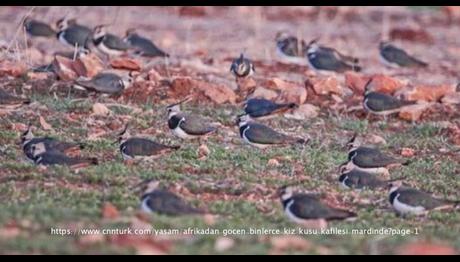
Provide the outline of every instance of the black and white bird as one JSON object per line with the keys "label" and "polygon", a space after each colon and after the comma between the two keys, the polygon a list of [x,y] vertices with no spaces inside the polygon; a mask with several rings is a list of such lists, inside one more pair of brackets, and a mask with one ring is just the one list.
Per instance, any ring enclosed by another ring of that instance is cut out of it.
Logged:
{"label": "black and white bird", "polygon": [[398,214],[403,215],[414,215],[418,216],[427,214],[431,210],[439,210],[455,208],[459,206],[460,201],[456,201],[444,200],[435,198],[429,194],[416,189],[398,185],[390,185],[389,201]]}
{"label": "black and white bird", "polygon": [[411,164],[409,160],[397,158],[387,155],[383,153],[377,148],[362,146],[356,141],[356,135],[347,143],[348,151],[348,161],[347,165],[349,170],[354,169],[370,173],[377,174],[385,174],[389,176],[388,168],[392,166],[399,165],[406,165]]}
{"label": "black and white bird", "polygon": [[54,29],[49,25],[43,22],[28,17],[24,20],[23,25],[25,29],[25,30],[29,36],[34,37],[43,37],[47,38],[56,36],[56,33]]}
{"label": "black and white bird", "polygon": [[185,102],[189,100],[187,97],[186,99],[177,103],[167,106],[168,118],[168,126],[174,135],[182,139],[193,139],[203,137],[215,132],[217,128],[213,126],[206,120],[196,115],[181,112],[180,105]]}
{"label": "black and white bird", "polygon": [[302,65],[306,65],[307,61],[305,59],[307,48],[306,43],[302,40],[299,41],[295,36],[290,35],[286,32],[278,32],[275,39],[276,43],[276,52],[278,56],[282,58],[282,59],[291,63]]}
{"label": "black and white bird", "polygon": [[52,165],[64,165],[72,167],[81,167],[91,165],[98,165],[98,159],[96,158],[72,157],[68,156],[60,151],[56,150],[46,150],[45,143],[41,142],[41,143],[34,144],[31,146],[31,150],[33,157],[34,163],[37,165],[49,166]]}
{"label": "black and white bird", "polygon": [[428,64],[410,55],[405,51],[399,48],[388,42],[384,41],[379,44],[380,56],[382,63],[390,67],[396,68],[405,67],[427,67]]}
{"label": "black and white bird", "polygon": [[119,56],[125,53],[130,47],[130,45],[118,36],[108,33],[107,33],[105,29],[106,25],[99,25],[94,28],[92,35],[93,42],[96,47],[103,53],[109,56]]}
{"label": "black and white bird", "polygon": [[79,49],[88,49],[87,44],[91,37],[92,30],[85,26],[78,24],[75,19],[61,18],[63,19],[58,20],[56,24],[58,29],[57,37],[60,42],[64,44],[69,45],[75,48],[76,47]]}
{"label": "black and white bird", "polygon": [[0,88],[0,109],[15,109],[20,107],[31,103],[30,99],[26,98],[19,97],[11,94],[4,90]]}
{"label": "black and white bird", "polygon": [[238,78],[245,78],[251,76],[255,71],[255,69],[253,63],[248,59],[244,57],[243,53],[241,53],[239,57],[233,60],[231,65],[230,70],[235,77]]}
{"label": "black and white bird", "polygon": [[74,88],[88,91],[110,95],[120,95],[124,90],[130,86],[133,81],[133,77],[131,73],[127,77],[122,77],[114,73],[107,72],[103,72],[98,74],[91,79],[87,79],[82,77],[75,81]]}
{"label": "black and white bird", "polygon": [[270,100],[262,98],[251,98],[246,101],[244,106],[244,110],[247,115],[254,119],[258,119],[267,118],[275,115],[281,113],[283,113],[291,109],[295,109],[299,106],[295,103],[276,103]]}
{"label": "black and white bird", "polygon": [[324,223],[328,221],[339,220],[352,220],[358,216],[353,212],[328,206],[328,205],[322,203],[318,196],[302,193],[294,193],[292,187],[281,187],[278,191],[283,208],[286,215],[290,220],[296,223],[301,224],[311,221],[321,221]]}
{"label": "black and white bird", "polygon": [[119,139],[118,139],[120,151],[124,160],[139,159],[146,159],[158,156],[165,153],[171,152],[180,148],[180,146],[171,146],[165,145],[158,143],[146,138],[136,137],[131,137],[127,129],[129,125],[126,125],[123,131],[119,135]]}
{"label": "black and white bird", "polygon": [[135,29],[131,29],[127,30],[126,35],[122,40],[129,44],[131,48],[135,51],[135,54],[147,57],[169,57],[169,54],[165,52],[159,48],[150,40],[138,34]]}
{"label": "black and white bird", "polygon": [[259,123],[257,123],[251,119],[249,115],[244,114],[238,117],[238,123],[240,135],[243,140],[249,144],[258,148],[263,149],[272,146],[280,146],[298,144],[305,144],[309,141],[301,138],[292,137],[278,132],[269,127]]}
{"label": "black and white bird", "polygon": [[342,187],[349,189],[365,189],[363,188],[371,189],[385,187],[390,183],[394,181],[403,179],[402,177],[400,178],[387,180],[383,180],[378,177],[374,174],[362,171],[355,169],[351,169],[344,163],[340,168],[340,172],[339,181]]}
{"label": "black and white bird", "polygon": [[358,72],[361,71],[361,67],[356,64],[358,59],[340,54],[339,52],[334,49],[320,46],[315,39],[310,42],[307,47],[307,61],[311,68],[318,72],[325,73],[335,72],[338,73],[343,73],[347,71],[354,71]]}
{"label": "black and white bird", "polygon": [[65,154],[70,151],[83,149],[84,145],[80,143],[68,142],[60,141],[57,139],[49,137],[35,137],[32,132],[32,127],[33,126],[29,125],[27,130],[21,135],[21,143],[23,151],[26,156],[28,160],[34,161],[33,150],[32,146],[39,143],[43,143],[46,151],[57,151],[61,152]]}
{"label": "black and white bird", "polygon": [[363,106],[366,111],[373,114],[385,116],[400,112],[405,106],[413,105],[416,104],[416,101],[410,101],[402,100],[386,94],[373,91],[370,88],[370,83],[372,82],[372,78],[365,84],[365,92],[363,100]]}
{"label": "black and white bird", "polygon": [[159,181],[149,181],[147,189],[141,198],[141,208],[144,212],[151,213],[155,213],[167,215],[172,216],[191,215],[195,215],[204,214],[205,212],[198,208],[193,207],[179,196],[167,190],[159,188]]}

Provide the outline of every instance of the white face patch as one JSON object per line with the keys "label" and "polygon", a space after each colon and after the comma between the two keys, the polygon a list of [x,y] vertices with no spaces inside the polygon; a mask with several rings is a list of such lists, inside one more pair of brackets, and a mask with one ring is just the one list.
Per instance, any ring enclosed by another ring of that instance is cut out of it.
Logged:
{"label": "white face patch", "polygon": [[141,206],[141,210],[148,213],[152,213],[154,211],[148,206],[147,202],[149,198],[147,197],[142,201]]}

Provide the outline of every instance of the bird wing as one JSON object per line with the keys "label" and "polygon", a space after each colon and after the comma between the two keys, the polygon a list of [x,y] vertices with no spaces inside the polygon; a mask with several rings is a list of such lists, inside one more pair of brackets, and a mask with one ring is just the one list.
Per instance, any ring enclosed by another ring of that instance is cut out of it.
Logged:
{"label": "bird wing", "polygon": [[[290,56],[301,56],[301,55],[299,51],[298,41],[297,38],[293,37],[290,37],[284,40],[279,43],[279,47],[283,52],[285,55]],[[302,43],[303,45],[303,40]]]}
{"label": "bird wing", "polygon": [[319,69],[341,72],[348,70],[352,70],[353,66],[349,65],[337,58],[333,51],[331,52],[326,50],[318,49],[317,52],[308,55],[308,59],[310,60],[310,63]]}
{"label": "bird wing", "polygon": [[137,35],[133,35],[129,37],[128,36],[127,40],[130,45],[143,55],[146,56],[153,56],[151,57],[158,56],[167,56],[167,53],[166,53],[157,47],[153,42],[146,38]]}
{"label": "bird wing", "polygon": [[245,136],[252,142],[254,142],[260,144],[283,144],[291,142],[294,140],[293,138],[280,133],[264,125],[256,123],[251,123],[248,128],[245,132]]}
{"label": "bird wing", "polygon": [[34,21],[28,27],[26,24],[26,28],[31,35],[36,36],[43,36],[47,37],[54,36],[56,33],[50,26],[44,23],[36,21]]}
{"label": "bird wing", "polygon": [[146,156],[155,155],[163,151],[163,150],[170,149],[171,147],[157,143],[148,139],[142,138],[131,138],[125,142],[125,147],[124,152],[125,152],[129,155],[133,155]]}
{"label": "bird wing", "polygon": [[97,75],[93,78],[89,80],[77,80],[77,84],[92,90],[104,93],[118,93],[122,91],[123,89],[122,79],[118,75],[107,73],[102,73]]}
{"label": "bird wing", "polygon": [[83,26],[75,25],[68,27],[64,32],[64,36],[67,42],[68,42],[73,45],[77,43],[79,47],[83,47],[86,46],[87,40],[90,36],[91,35],[91,31],[90,29]]}
{"label": "bird wing", "polygon": [[410,188],[403,188],[398,190],[400,194],[398,198],[399,201],[403,203],[407,204],[411,206],[422,206],[427,209],[433,209],[440,206],[448,204],[448,202],[446,201],[441,200],[433,198],[432,196],[424,192],[422,192],[418,190]]}
{"label": "bird wing", "polygon": [[365,96],[365,98],[366,104],[369,109],[376,111],[383,111],[397,109],[403,106],[410,105],[416,103],[413,101],[409,101],[401,100],[389,95],[381,93],[373,92],[372,92]]}
{"label": "bird wing", "polygon": [[421,66],[426,66],[427,64],[413,57],[408,54],[403,50],[394,46],[389,45],[385,47],[385,48],[381,50],[381,54],[384,58],[390,62],[395,63],[401,66],[412,66],[416,65]]}
{"label": "bird wing", "polygon": [[129,44],[123,41],[123,40],[116,36],[111,34],[106,34],[103,40],[104,45],[111,49],[119,50],[123,51],[129,49]]}
{"label": "bird wing", "polygon": [[377,149],[371,148],[361,147],[356,150],[356,154],[352,161],[360,167],[369,168],[384,167],[389,165],[403,162],[403,161],[384,154]]}
{"label": "bird wing", "polygon": [[187,203],[177,195],[171,192],[163,190],[155,190],[154,192],[150,193],[150,197],[147,201],[147,205],[153,210],[157,212],[169,215],[180,215],[197,213],[201,212],[199,210],[194,208]]}
{"label": "bird wing", "polygon": [[193,135],[203,135],[207,134],[216,130],[216,128],[208,124],[207,121],[197,116],[193,115],[183,115],[184,120],[180,124],[180,128],[184,130],[187,133]]}
{"label": "bird wing", "polygon": [[327,206],[322,203],[318,200],[311,197],[305,194],[300,194],[293,197],[294,202],[291,206],[291,211],[297,216],[304,219],[318,219],[323,218],[329,220],[340,219],[344,219],[354,215],[354,214],[348,211],[338,209]]}
{"label": "bird wing", "polygon": [[0,90],[0,104],[7,105],[9,105],[21,103],[27,103],[31,101],[28,99],[23,98],[14,96],[1,89]]}

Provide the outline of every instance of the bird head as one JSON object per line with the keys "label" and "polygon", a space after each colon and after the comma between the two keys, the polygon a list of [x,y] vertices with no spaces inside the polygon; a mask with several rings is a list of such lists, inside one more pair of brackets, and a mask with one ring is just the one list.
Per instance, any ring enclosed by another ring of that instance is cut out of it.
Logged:
{"label": "bird head", "polygon": [[372,76],[366,83],[364,86],[364,94],[365,96],[371,92],[373,91],[371,87],[371,84],[373,80]]}
{"label": "bird head", "polygon": [[128,133],[128,128],[129,124],[126,124],[122,131],[118,134],[118,141],[116,141],[120,144],[127,140],[130,136],[129,131]]}
{"label": "bird head", "polygon": [[387,186],[390,194],[395,191],[399,189],[402,185],[402,181],[394,181],[390,183]]}
{"label": "bird head", "polygon": [[23,22],[23,26],[28,27],[29,25],[33,20],[31,17],[25,17]]}
{"label": "bird head", "polygon": [[103,24],[101,25],[96,26],[93,30],[93,39],[98,39],[102,37],[106,34],[106,28],[108,25]]}
{"label": "bird head", "polygon": [[291,186],[281,186],[277,191],[278,196],[279,196],[282,201],[285,201],[291,198],[292,198],[293,194],[293,187]]}
{"label": "bird head", "polygon": [[34,138],[34,136],[32,132],[32,126],[29,122],[27,130],[23,133],[22,132],[21,139],[22,144],[24,144]]}
{"label": "bird head", "polygon": [[125,34],[125,38],[138,34],[137,33],[135,28],[131,28],[127,30]]}
{"label": "bird head", "polygon": [[60,19],[56,22],[56,27],[61,31],[66,29],[71,25],[75,25],[77,23],[75,18],[70,19],[66,17],[64,17]]}
{"label": "bird head", "polygon": [[176,103],[169,105],[166,107],[168,114],[168,118],[170,118],[180,112],[181,112],[180,105],[187,102],[191,100],[192,98],[191,96],[187,96],[186,98]]}
{"label": "bird head", "polygon": [[251,120],[252,121],[251,117],[247,114],[240,114],[242,115],[238,115],[237,118],[236,124],[240,127],[241,127],[248,124]]}
{"label": "bird head", "polygon": [[379,45],[379,49],[382,49],[388,46],[389,44],[390,46],[390,42],[385,40],[381,40],[383,41],[380,41]]}
{"label": "bird head", "polygon": [[280,42],[278,41],[283,41],[291,36],[290,35],[287,31],[278,31],[275,37],[275,41]]}
{"label": "bird head", "polygon": [[339,168],[339,174],[344,174],[349,173],[352,169],[348,164],[348,162],[344,162],[346,163],[341,164]]}
{"label": "bird head", "polygon": [[350,140],[347,142],[346,147],[348,151],[354,150],[355,149],[360,146],[360,143],[358,138],[358,134],[359,133],[355,132]]}
{"label": "bird head", "polygon": [[44,143],[42,142],[40,143],[38,143],[31,146],[31,150],[33,157],[35,157],[41,154],[46,152],[46,148]]}
{"label": "bird head", "polygon": [[159,188],[160,188],[161,182],[153,179],[148,179],[139,183],[133,187],[131,189],[135,191],[136,192],[142,192],[143,196],[150,193]]}

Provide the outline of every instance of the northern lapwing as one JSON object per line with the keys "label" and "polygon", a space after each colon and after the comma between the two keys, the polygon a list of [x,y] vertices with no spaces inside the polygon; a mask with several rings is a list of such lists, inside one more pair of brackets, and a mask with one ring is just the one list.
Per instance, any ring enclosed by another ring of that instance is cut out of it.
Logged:
{"label": "northern lapwing", "polygon": [[412,105],[416,104],[416,101],[410,101],[402,100],[386,94],[373,91],[370,88],[370,84],[373,80],[372,77],[365,85],[365,92],[363,100],[363,105],[364,109],[368,112],[376,115],[387,116],[399,112],[406,106]]}
{"label": "northern lapwing", "polygon": [[305,60],[307,45],[303,40],[298,41],[297,37],[289,35],[287,32],[278,32],[275,39],[276,43],[276,52],[279,57],[288,62],[302,65],[306,65],[307,61]]}
{"label": "northern lapwing", "polygon": [[159,48],[150,40],[138,34],[135,29],[131,29],[127,30],[126,35],[123,39],[123,41],[127,42],[130,46],[131,48],[135,50],[135,54],[147,57],[169,57],[169,54],[163,51]]}
{"label": "northern lapwing", "polygon": [[390,156],[383,153],[377,148],[362,146],[358,143],[356,143],[356,135],[354,135],[347,145],[348,149],[348,161],[347,165],[349,170],[354,169],[370,173],[377,174],[385,174],[389,176],[388,168],[392,166],[399,165],[409,165],[411,162],[405,159],[401,159]]}
{"label": "northern lapwing", "polygon": [[94,28],[92,35],[93,42],[96,47],[103,53],[109,56],[119,56],[125,53],[130,47],[130,45],[119,37],[113,34],[107,33],[105,29],[106,25],[99,25]]}
{"label": "northern lapwing", "polygon": [[179,149],[181,146],[171,146],[165,145],[158,143],[146,138],[136,137],[131,137],[128,131],[128,125],[126,125],[123,131],[119,135],[119,139],[118,139],[120,151],[124,160],[141,159],[150,158]]}
{"label": "northern lapwing", "polygon": [[298,144],[305,144],[309,141],[301,138],[292,137],[278,132],[269,127],[262,124],[256,122],[251,119],[249,115],[244,114],[238,117],[238,122],[239,130],[241,138],[249,144],[258,148],[263,149],[272,146],[280,146]]}
{"label": "northern lapwing", "polygon": [[189,204],[179,196],[167,190],[160,188],[158,181],[149,181],[147,189],[141,198],[141,208],[144,212],[151,213],[155,213],[167,215],[171,216],[192,215],[197,215],[206,213],[202,210],[194,207]]}
{"label": "northern lapwing", "polygon": [[206,120],[196,115],[188,114],[181,112],[180,105],[186,101],[190,100],[190,97],[186,98],[186,99],[174,104],[172,104],[167,107],[168,117],[168,126],[174,135],[182,139],[193,139],[203,137],[215,132],[217,128],[213,126]]}
{"label": "northern lapwing", "polygon": [[8,92],[0,88],[0,108],[3,109],[15,109],[20,107],[31,103],[30,99],[26,98],[19,97],[8,93]]}
{"label": "northern lapwing", "polygon": [[299,106],[295,103],[276,103],[270,100],[262,98],[251,98],[246,101],[244,106],[244,110],[247,115],[254,119],[258,119],[267,118],[274,115],[288,111],[288,110],[297,108]]}
{"label": "northern lapwing", "polygon": [[74,88],[84,90],[91,92],[101,93],[109,95],[118,95],[122,93],[126,88],[128,88],[133,81],[133,77],[131,73],[127,77],[122,77],[114,73],[106,72],[102,72],[93,77],[92,79],[80,78],[75,81]]}
{"label": "northern lapwing", "polygon": [[50,166],[51,165],[65,165],[73,168],[99,164],[97,158],[70,157],[59,151],[55,150],[47,151],[45,145],[42,141],[41,143],[33,144],[31,147],[33,158],[36,165]]}
{"label": "northern lapwing", "polygon": [[249,59],[244,57],[243,53],[241,53],[239,57],[233,60],[231,65],[230,70],[235,77],[238,78],[246,78],[252,75],[255,71],[254,65],[253,64]]}
{"label": "northern lapwing", "polygon": [[403,215],[410,215],[410,214],[418,216],[427,214],[431,210],[439,210],[455,208],[459,206],[460,201],[456,201],[444,200],[436,198],[425,192],[416,189],[398,185],[393,184],[388,187],[390,187],[389,196],[389,201],[398,214]]}
{"label": "northern lapwing", "polygon": [[49,25],[43,22],[28,17],[24,20],[23,25],[25,29],[25,30],[29,36],[34,37],[45,37],[47,38],[56,36],[56,31]]}
{"label": "northern lapwing", "polygon": [[403,67],[427,67],[428,64],[410,55],[405,51],[399,48],[388,42],[384,41],[379,44],[379,50],[381,61],[386,65],[390,67],[396,68]]}
{"label": "northern lapwing", "polygon": [[332,207],[322,202],[318,196],[302,193],[294,193],[292,187],[289,186],[283,187],[277,190],[285,213],[288,218],[295,223],[302,224],[314,221],[318,221],[324,228],[328,221],[339,220],[352,220],[358,216],[353,212]]}
{"label": "northern lapwing", "polygon": [[75,19],[62,18],[58,20],[56,24],[58,29],[57,37],[60,42],[78,49],[87,49],[87,42],[91,39],[91,35],[92,31],[91,29],[85,26],[78,24]]}
{"label": "northern lapwing", "polygon": [[347,71],[353,71],[357,72],[361,71],[361,67],[355,63],[351,63],[347,61],[353,58],[345,56],[339,54],[338,52],[331,48],[322,47],[318,44],[316,39],[310,42],[307,47],[307,61],[311,68],[318,72],[323,73],[331,73],[329,72],[343,73]]}
{"label": "northern lapwing", "polygon": [[374,174],[362,171],[355,169],[351,169],[344,163],[340,168],[340,172],[339,181],[342,187],[349,189],[363,189],[365,188],[370,189],[386,187],[390,183],[397,180],[401,180],[404,178],[402,177],[395,179],[383,180],[378,177]]}
{"label": "northern lapwing", "polygon": [[80,143],[66,142],[57,140],[57,139],[49,137],[35,137],[32,132],[30,124],[27,129],[21,136],[21,143],[23,151],[26,156],[28,160],[34,161],[33,150],[32,146],[39,143],[43,143],[46,151],[57,151],[61,152],[65,154],[71,151],[83,149],[84,145]]}

